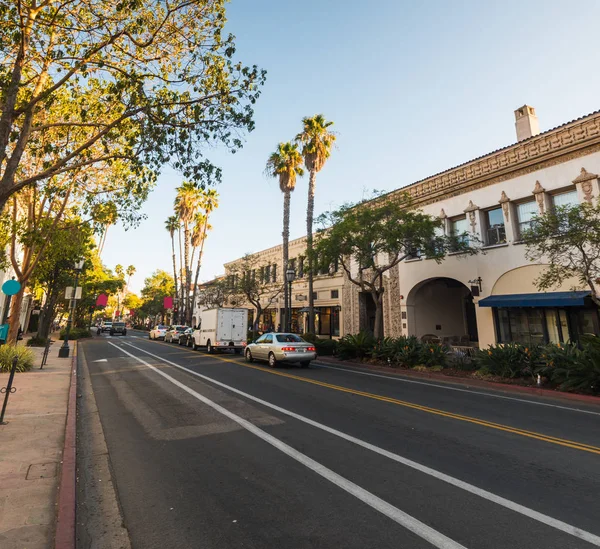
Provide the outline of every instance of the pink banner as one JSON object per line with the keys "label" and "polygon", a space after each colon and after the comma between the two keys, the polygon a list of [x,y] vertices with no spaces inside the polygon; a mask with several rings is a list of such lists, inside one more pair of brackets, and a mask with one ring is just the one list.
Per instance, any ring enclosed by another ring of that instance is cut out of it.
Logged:
{"label": "pink banner", "polygon": [[104,294],[100,294],[97,299],[96,304],[98,306],[107,306],[108,296]]}
{"label": "pink banner", "polygon": [[173,307],[173,298],[171,297],[164,297],[163,306],[166,309],[172,309]]}

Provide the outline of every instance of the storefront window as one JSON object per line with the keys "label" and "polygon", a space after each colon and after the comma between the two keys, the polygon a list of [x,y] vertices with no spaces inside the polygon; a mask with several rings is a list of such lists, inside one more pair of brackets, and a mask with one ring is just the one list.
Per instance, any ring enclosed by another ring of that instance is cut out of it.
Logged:
{"label": "storefront window", "polygon": [[331,331],[333,336],[340,336],[340,311],[338,307],[334,307],[332,310],[331,319]]}

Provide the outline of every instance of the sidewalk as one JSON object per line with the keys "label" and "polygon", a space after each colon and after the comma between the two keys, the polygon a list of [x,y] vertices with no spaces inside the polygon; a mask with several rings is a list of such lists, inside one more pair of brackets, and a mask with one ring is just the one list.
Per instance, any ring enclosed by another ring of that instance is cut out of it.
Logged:
{"label": "sidewalk", "polygon": [[[54,334],[46,365],[40,370],[43,348],[31,348],[36,356],[33,368],[30,372],[16,374],[14,380],[15,393],[10,396],[5,418],[7,425],[0,425],[0,548],[5,549],[49,549],[54,546],[54,539],[57,505],[57,497],[61,463],[65,438],[65,429],[71,373],[72,358],[58,359],[59,344],[58,334]],[[6,386],[9,374],[0,374],[0,387]]]}

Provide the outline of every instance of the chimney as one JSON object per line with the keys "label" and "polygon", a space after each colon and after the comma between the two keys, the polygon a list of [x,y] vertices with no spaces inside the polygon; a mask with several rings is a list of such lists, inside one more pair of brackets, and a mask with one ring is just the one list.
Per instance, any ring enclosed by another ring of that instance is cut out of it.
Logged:
{"label": "chimney", "polygon": [[525,105],[514,111],[515,115],[515,123],[517,138],[519,142],[539,134],[540,132],[538,119],[535,113],[535,108]]}

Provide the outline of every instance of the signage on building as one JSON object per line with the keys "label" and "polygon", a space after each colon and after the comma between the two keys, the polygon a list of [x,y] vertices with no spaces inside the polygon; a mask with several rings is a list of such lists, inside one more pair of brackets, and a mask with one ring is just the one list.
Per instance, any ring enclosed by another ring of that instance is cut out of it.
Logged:
{"label": "signage on building", "polygon": [[74,299],[76,300],[81,299],[82,293],[82,287],[77,287],[75,293],[75,295],[73,295],[73,287],[66,287],[65,294],[65,299]]}

